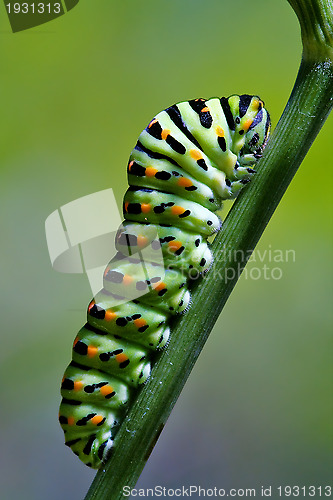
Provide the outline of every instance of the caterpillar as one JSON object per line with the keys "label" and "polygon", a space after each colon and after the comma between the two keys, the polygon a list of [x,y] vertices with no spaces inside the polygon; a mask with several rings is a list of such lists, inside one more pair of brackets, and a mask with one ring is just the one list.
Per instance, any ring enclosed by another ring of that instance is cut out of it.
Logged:
{"label": "caterpillar", "polygon": [[[270,117],[259,97],[245,94],[206,100],[201,98],[175,104],[156,115],[140,135],[128,161],[128,189],[124,197],[124,221],[116,235],[116,255],[106,267],[103,278],[103,288],[88,305],[87,322],[74,339],[72,360],[65,372],[61,387],[62,401],[60,407],[59,420],[65,435],[65,443],[88,467],[99,468],[106,461],[111,452],[115,435],[139,387],[148,379],[156,351],[166,346],[170,333],[169,323],[172,316],[184,312],[189,308],[191,299],[189,288],[191,273],[203,274],[210,269],[212,256],[207,239],[221,228],[221,221],[215,212],[221,208],[222,200],[234,198],[255,173],[254,166],[263,153],[270,132]],[[162,261],[158,260],[157,255],[162,255]]]}

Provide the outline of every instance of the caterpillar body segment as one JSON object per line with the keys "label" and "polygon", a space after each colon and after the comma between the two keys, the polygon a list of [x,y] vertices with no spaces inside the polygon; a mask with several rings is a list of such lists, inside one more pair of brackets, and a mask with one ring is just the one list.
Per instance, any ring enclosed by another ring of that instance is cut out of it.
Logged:
{"label": "caterpillar body segment", "polygon": [[154,350],[163,348],[167,343],[169,338],[170,330],[167,324],[168,314],[156,309],[154,306],[148,306],[139,302],[137,299],[135,303],[131,301],[118,305],[114,305],[110,295],[103,290],[97,294],[88,307],[87,321],[90,326],[106,334],[118,336],[122,338],[143,346],[144,348]]}
{"label": "caterpillar body segment", "polygon": [[154,167],[151,166],[151,159],[140,150],[134,150],[128,165],[128,178],[129,184],[138,187],[154,189],[163,192],[166,182],[168,183],[168,193],[176,195],[187,200],[198,203],[209,210],[215,211],[221,207],[221,202],[218,194],[206,185],[194,178],[191,174],[184,172],[184,170],[164,159],[154,159]]}
{"label": "caterpillar body segment", "polygon": [[143,223],[150,222],[156,224],[168,224],[209,236],[220,229],[221,221],[215,214],[198,203],[192,202],[171,194],[158,191],[132,187],[126,193],[124,199],[124,215],[126,220],[137,221]]}
{"label": "caterpillar body segment", "polygon": [[190,304],[189,280],[209,270],[213,259],[206,239],[220,229],[222,223],[215,212],[221,207],[222,200],[234,198],[255,173],[255,164],[262,155],[270,130],[269,115],[259,97],[245,94],[211,99],[195,99],[173,105],[155,116],[141,134],[130,156],[127,169],[129,186],[124,198],[124,220],[116,236],[117,253],[105,269],[102,289],[89,304],[86,324],[79,332],[74,342],[72,360],[64,375],[61,392],[63,397],[60,407],[59,420],[65,434],[65,442],[86,465],[95,468],[101,467],[112,451],[114,437],[136,395],[138,388],[149,378],[156,351],[166,346],[170,335],[170,316],[186,311]]}
{"label": "caterpillar body segment", "polygon": [[[161,249],[163,257],[164,265],[167,269],[180,269],[185,272],[192,269],[196,270],[200,273],[207,271],[211,265],[212,261],[212,256],[207,243],[206,238],[201,235],[177,227],[163,226],[148,224],[144,225],[125,221],[119,230],[116,239],[116,249],[122,253],[137,252],[148,246],[151,248],[152,256],[152,260],[155,261],[154,252]],[[158,231],[159,241],[154,240]]]}

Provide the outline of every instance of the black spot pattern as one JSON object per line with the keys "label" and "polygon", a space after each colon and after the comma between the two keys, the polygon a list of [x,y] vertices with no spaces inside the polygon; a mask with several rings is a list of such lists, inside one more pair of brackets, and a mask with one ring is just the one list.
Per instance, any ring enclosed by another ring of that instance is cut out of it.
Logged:
{"label": "black spot pattern", "polygon": [[89,413],[89,414],[76,422],[76,425],[79,426],[85,426],[93,417],[97,415],[97,413]]}
{"label": "black spot pattern", "polygon": [[162,128],[158,121],[155,118],[148,126],[146,129],[147,132],[153,137],[160,140],[162,139],[161,134],[162,136]]}
{"label": "black spot pattern", "polygon": [[88,347],[85,343],[81,341],[77,341],[73,349],[77,354],[83,355],[87,355]]}
{"label": "black spot pattern", "polygon": [[127,325],[128,321],[127,319],[123,317],[120,317],[116,319],[116,322],[117,326],[124,327]]}
{"label": "black spot pattern", "polygon": [[73,390],[74,388],[74,381],[70,379],[67,378],[63,380],[61,387],[61,389],[68,390]]}
{"label": "black spot pattern", "polygon": [[168,161],[170,163],[180,168],[180,165],[172,158],[162,153],[157,152],[149,149],[142,145],[143,144],[139,141],[138,141],[135,148],[136,150],[145,152],[150,158],[157,159],[164,159]]}
{"label": "black spot pattern", "polygon": [[111,358],[112,357],[123,352],[123,349],[116,349],[116,350],[108,352],[101,353],[99,356],[100,360],[103,362],[108,362]]}
{"label": "black spot pattern", "polygon": [[171,174],[169,172],[163,171],[159,171],[155,174],[155,178],[161,180],[166,181],[170,179],[171,178]]}
{"label": "black spot pattern", "polygon": [[184,155],[186,152],[186,147],[169,134],[166,139],[167,144],[176,152],[182,155]]}
{"label": "black spot pattern", "polygon": [[86,445],[83,450],[83,452],[85,455],[89,455],[93,444],[96,436],[93,434],[88,440]]}
{"label": "black spot pattern", "polygon": [[72,399],[63,398],[63,401],[62,401],[65,405],[76,406],[80,406],[82,404],[81,401],[76,400]]}
{"label": "black spot pattern", "polygon": [[230,109],[230,106],[227,98],[223,97],[220,100],[221,106],[223,111],[229,128],[233,131],[235,130],[235,124],[234,119],[232,113]]}
{"label": "black spot pattern", "polygon": [[198,160],[197,159],[197,163],[204,171],[208,171],[208,167],[204,159],[202,158]]}
{"label": "black spot pattern", "polygon": [[193,144],[195,144],[198,149],[201,149],[201,147],[197,140],[195,138],[190,132],[186,126],[182,119],[181,114],[177,106],[178,105],[173,105],[165,110],[173,122],[184,134]]}
{"label": "black spot pattern", "polygon": [[129,203],[127,207],[127,212],[130,214],[140,214],[141,212],[141,204],[139,203]]}
{"label": "black spot pattern", "polygon": [[84,390],[85,392],[90,394],[96,391],[96,389],[99,389],[104,386],[107,385],[107,382],[102,382],[93,384],[89,385],[86,385],[84,388]]}
{"label": "black spot pattern", "polygon": [[105,317],[105,309],[104,309],[96,304],[95,304],[90,308],[89,313],[89,314],[97,319],[99,319],[103,320]]}
{"label": "black spot pattern", "polygon": [[129,174],[134,175],[141,177],[145,176],[145,171],[146,169],[142,166],[135,162],[132,162],[132,165],[130,162],[128,169]]}
{"label": "black spot pattern", "polygon": [[218,136],[218,142],[219,146],[223,152],[226,152],[226,142],[224,137],[222,137]]}
{"label": "black spot pattern", "polygon": [[252,96],[245,94],[244,94],[240,96],[239,105],[239,117],[242,118],[246,113],[251,102],[252,98]]}
{"label": "black spot pattern", "polygon": [[186,210],[181,214],[179,214],[179,218],[183,218],[188,217],[191,213],[191,211],[190,210]]}
{"label": "black spot pattern", "polygon": [[193,100],[189,101],[189,103],[192,108],[199,116],[200,123],[204,128],[209,129],[212,125],[213,120],[209,110],[205,110],[206,106],[206,101],[202,99],[195,99],[197,100]]}

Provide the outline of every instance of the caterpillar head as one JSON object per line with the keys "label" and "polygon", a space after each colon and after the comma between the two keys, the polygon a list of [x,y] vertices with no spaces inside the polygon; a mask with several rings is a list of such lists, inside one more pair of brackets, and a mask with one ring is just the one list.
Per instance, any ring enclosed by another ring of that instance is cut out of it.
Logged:
{"label": "caterpillar head", "polygon": [[251,155],[255,158],[259,158],[266,144],[270,129],[270,118],[268,113],[264,107],[263,101],[257,96],[245,94],[241,95],[233,95],[228,98],[228,102],[233,120],[232,124],[234,129],[233,136],[233,143],[232,147],[233,151],[236,155],[240,154],[242,156]]}
{"label": "caterpillar head", "polygon": [[249,128],[245,136],[245,140],[243,150],[244,154],[250,154],[261,155],[262,152],[267,142],[269,136],[270,130],[270,118],[269,114],[265,108],[261,107],[258,111]]}

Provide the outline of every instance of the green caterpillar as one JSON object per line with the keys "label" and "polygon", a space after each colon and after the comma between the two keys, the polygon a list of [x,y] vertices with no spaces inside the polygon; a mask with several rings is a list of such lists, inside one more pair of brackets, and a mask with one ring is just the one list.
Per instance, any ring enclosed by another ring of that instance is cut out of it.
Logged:
{"label": "green caterpillar", "polygon": [[[167,345],[170,332],[168,324],[171,316],[186,311],[191,299],[188,286],[192,273],[205,273],[212,264],[212,256],[206,239],[221,228],[221,221],[215,213],[221,206],[222,200],[234,198],[255,172],[253,166],[261,156],[269,135],[270,125],[269,115],[259,97],[246,95],[207,99],[196,99],[174,105],[159,113],[141,134],[129,160],[128,169],[129,188],[124,197],[124,221],[116,236],[117,254],[108,265],[104,274],[103,288],[89,304],[87,324],[79,331],[73,346],[73,358],[64,375],[61,392],[63,397],[60,408],[59,420],[65,434],[65,442],[86,465],[98,469],[110,455],[114,437],[137,390],[149,377],[155,351]],[[162,252],[164,262],[159,262],[155,256]],[[145,251],[144,264],[141,257]]]}

